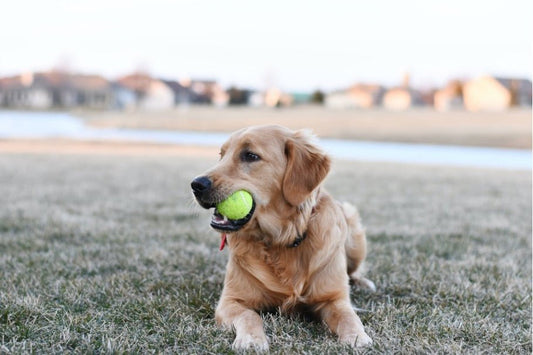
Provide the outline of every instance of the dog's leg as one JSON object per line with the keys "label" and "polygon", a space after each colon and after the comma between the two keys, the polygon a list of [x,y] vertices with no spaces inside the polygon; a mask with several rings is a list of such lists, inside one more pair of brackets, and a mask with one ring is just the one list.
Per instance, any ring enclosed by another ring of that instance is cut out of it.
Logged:
{"label": "dog's leg", "polygon": [[268,341],[263,328],[263,323],[258,313],[251,309],[247,308],[238,302],[226,299],[223,297],[218,305],[215,316],[218,323],[228,327],[233,327],[236,332],[236,337],[232,348],[236,350],[243,349],[254,349],[262,351],[268,350]]}
{"label": "dog's leg", "polygon": [[372,344],[372,340],[365,332],[362,322],[353,309],[349,301],[342,299],[327,303],[320,309],[319,314],[321,318],[328,326],[332,331],[338,335],[341,342],[347,343],[354,347],[364,346]]}

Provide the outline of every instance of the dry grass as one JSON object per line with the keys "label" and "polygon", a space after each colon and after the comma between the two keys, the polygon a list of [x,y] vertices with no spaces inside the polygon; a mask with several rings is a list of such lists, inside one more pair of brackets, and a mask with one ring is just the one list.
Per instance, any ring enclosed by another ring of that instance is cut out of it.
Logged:
{"label": "dry grass", "polygon": [[[209,213],[194,207],[187,185],[194,175],[212,164],[212,160],[170,156],[12,155],[0,155],[0,192],[3,207],[0,213],[0,352],[75,353],[135,352],[140,353],[229,353],[233,335],[215,327],[213,318],[215,305],[220,295],[227,252],[217,252],[218,237],[208,226]],[[368,310],[360,315],[375,343],[368,351],[380,353],[531,353],[531,173],[524,172],[421,167],[387,164],[337,162],[326,186],[334,195],[359,205],[369,236],[368,277],[376,282],[378,290],[375,294],[353,289],[352,297],[357,307]],[[338,353],[347,351],[322,324],[271,314],[263,314],[273,353]]]}
{"label": "dry grass", "polygon": [[531,148],[531,110],[519,109],[502,112],[473,113],[465,111],[438,112],[431,109],[420,109],[402,112],[396,112],[379,109],[371,110],[335,110],[322,107],[304,106],[279,109],[233,107],[221,109],[210,107],[193,107],[162,112],[77,112],[76,114],[87,119],[91,125],[102,127],[119,127],[182,130],[201,130],[231,132],[244,126],[263,124],[280,124],[293,129],[311,128],[322,137],[329,137],[353,139],[383,141],[484,146],[519,148]]}

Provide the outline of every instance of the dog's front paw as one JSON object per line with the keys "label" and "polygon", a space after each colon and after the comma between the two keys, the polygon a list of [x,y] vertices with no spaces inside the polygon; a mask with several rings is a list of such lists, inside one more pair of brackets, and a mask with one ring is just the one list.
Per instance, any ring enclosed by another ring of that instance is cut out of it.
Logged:
{"label": "dog's front paw", "polygon": [[352,346],[353,347],[362,347],[371,345],[373,342],[371,338],[364,332],[360,333],[347,335],[340,338],[340,342],[346,343]]}
{"label": "dog's front paw", "polygon": [[232,346],[233,350],[241,350],[252,349],[260,351],[267,351],[269,347],[268,340],[264,334],[251,334],[247,333],[245,334],[238,334],[235,339]]}

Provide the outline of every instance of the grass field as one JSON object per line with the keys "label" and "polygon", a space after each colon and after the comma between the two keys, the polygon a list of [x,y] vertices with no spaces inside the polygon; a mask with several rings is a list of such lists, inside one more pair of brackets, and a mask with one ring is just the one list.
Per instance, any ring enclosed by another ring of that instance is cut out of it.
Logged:
{"label": "grass field", "polygon": [[[0,353],[125,352],[148,353],[230,353],[234,335],[215,327],[214,311],[221,289],[228,250],[218,252],[219,237],[208,228],[209,213],[195,208],[188,189],[191,178],[212,164],[213,160],[180,156],[0,154],[0,199]],[[342,162],[336,161],[325,185],[336,197],[357,203],[367,228],[370,250],[367,275],[379,288],[375,294],[352,288],[353,304],[366,311],[359,313],[375,345],[362,352],[389,353],[531,353],[531,256],[531,172],[522,172]],[[323,325],[275,314],[263,314],[272,353],[339,353],[347,351]]]}

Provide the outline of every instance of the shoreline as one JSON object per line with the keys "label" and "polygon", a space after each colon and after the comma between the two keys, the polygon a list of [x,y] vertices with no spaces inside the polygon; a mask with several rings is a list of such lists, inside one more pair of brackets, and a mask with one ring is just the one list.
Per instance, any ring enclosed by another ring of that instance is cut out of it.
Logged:
{"label": "shoreline", "polygon": [[96,128],[120,128],[180,131],[215,132],[228,133],[252,125],[276,124],[285,126],[291,129],[309,128],[321,138],[367,141],[404,143],[528,149],[532,149],[531,124],[531,109],[516,109],[503,112],[478,112],[458,111],[442,112],[426,109],[415,109],[397,112],[380,109],[359,110],[355,109],[339,110],[310,106],[275,109],[240,107],[221,108],[192,106],[168,111],[152,112],[135,111],[129,112],[118,112],[72,111],[71,114],[84,120],[87,125]]}
{"label": "shoreline", "polygon": [[[156,157],[174,157],[190,159],[210,160],[217,161],[219,154],[219,147],[211,146],[184,145],[113,140],[84,140],[57,138],[35,139],[20,138],[22,139],[0,139],[0,155],[22,155],[27,154],[31,155],[84,156],[93,156]],[[352,162],[376,164],[389,164],[407,166],[421,166],[441,168],[508,171],[532,171],[520,165],[512,166],[487,164],[487,165],[466,164],[460,161],[455,162],[443,161],[430,161],[424,160],[414,161],[389,159],[382,157],[376,159],[356,158],[346,158],[342,156],[333,156],[334,160],[340,162]],[[468,149],[473,147],[463,147]],[[495,148],[505,150],[505,148]]]}

